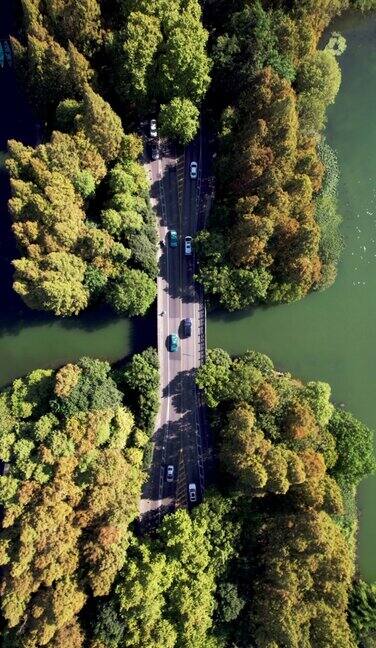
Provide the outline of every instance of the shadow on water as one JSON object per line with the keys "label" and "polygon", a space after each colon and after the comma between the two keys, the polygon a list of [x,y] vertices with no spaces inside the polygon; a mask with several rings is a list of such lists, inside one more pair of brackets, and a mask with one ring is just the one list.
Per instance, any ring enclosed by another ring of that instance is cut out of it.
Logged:
{"label": "shadow on water", "polygon": [[224,309],[220,308],[214,308],[208,311],[208,317],[212,323],[225,323],[229,324],[230,323],[239,322],[243,320],[248,320],[256,314],[256,313],[270,311],[278,307],[279,306],[273,305],[257,305],[241,311],[229,312]]}

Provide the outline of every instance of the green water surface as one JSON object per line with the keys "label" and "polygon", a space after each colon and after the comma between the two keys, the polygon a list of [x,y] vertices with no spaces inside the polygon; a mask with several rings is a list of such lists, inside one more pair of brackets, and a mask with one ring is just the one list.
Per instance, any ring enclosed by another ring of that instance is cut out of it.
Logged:
{"label": "green water surface", "polygon": [[[331,383],[334,402],[342,404],[368,425],[376,429],[376,14],[357,15],[349,14],[335,21],[330,28],[341,32],[347,38],[347,49],[340,59],[342,74],[342,85],[335,103],[328,112],[327,141],[337,150],[341,173],[339,192],[339,202],[344,221],[342,231],[345,238],[345,247],[335,285],[325,292],[314,294],[298,303],[267,308],[260,308],[240,314],[216,314],[210,316],[208,326],[208,346],[222,347],[232,354],[239,354],[249,348],[254,348],[271,356],[277,366],[305,379],[320,379]],[[359,570],[366,580],[376,580],[376,476],[364,480],[360,488],[359,502],[360,520],[359,543]]]}
{"label": "green water surface", "polygon": [[62,319],[46,317],[32,317],[28,316],[7,326],[1,319],[0,312],[0,345],[0,387],[36,368],[56,367],[66,363],[74,361],[85,355],[107,360],[112,363],[129,354],[133,349],[133,328],[130,319],[117,317],[112,314],[94,312],[81,315],[77,318]]}

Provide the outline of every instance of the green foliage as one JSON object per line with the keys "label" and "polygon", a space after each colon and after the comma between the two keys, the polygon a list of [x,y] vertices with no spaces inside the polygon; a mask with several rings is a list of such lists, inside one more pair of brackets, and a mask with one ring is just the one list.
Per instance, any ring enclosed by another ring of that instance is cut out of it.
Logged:
{"label": "green foliage", "polygon": [[87,85],[83,90],[83,110],[82,119],[78,123],[83,129],[87,137],[96,147],[106,162],[109,162],[118,157],[121,147],[122,140],[124,136],[121,121],[109,104],[105,101]]}
{"label": "green foliage", "polygon": [[40,263],[32,260],[22,259],[13,261],[15,271],[13,288],[24,300],[26,304],[32,308],[51,310],[57,315],[76,315],[88,305],[88,293],[83,285],[86,267],[84,262],[74,255],[64,252],[52,252],[46,255]]}
{"label": "green foliage", "polygon": [[[325,145],[320,146],[325,155],[319,155],[320,132],[324,126],[327,106],[334,101],[342,76],[335,56],[345,47],[341,38],[324,50],[316,49],[320,34],[331,18],[348,3],[340,1],[335,3],[324,0],[320,2],[288,3],[235,2],[229,11],[220,3],[207,9],[210,24],[212,19],[213,55],[213,86],[211,94],[211,107],[219,121],[219,152],[216,165],[216,204],[209,222],[209,233],[201,233],[196,244],[201,268],[197,277],[215,304],[230,310],[242,309],[259,302],[275,303],[296,301],[304,297],[309,291],[327,287],[334,281],[341,245],[335,192],[322,185],[324,166],[329,159]],[[333,165],[327,171],[325,182],[329,183],[334,171]]]}
{"label": "green foliage", "polygon": [[158,411],[160,398],[159,389],[160,382],[159,373],[159,362],[157,352],[152,348],[148,348],[143,353],[134,355],[122,374],[120,381],[123,390],[128,396],[131,403],[135,403],[134,409],[139,412],[139,416],[136,420],[138,426],[150,436],[154,430],[155,418]]}
{"label": "green foliage", "polygon": [[83,170],[78,173],[74,179],[73,182],[75,188],[82,197],[84,199],[86,199],[93,195],[95,191],[95,180],[92,174],[87,170]]}
{"label": "green foliage", "polygon": [[[0,394],[0,406],[4,423],[0,431],[0,446],[7,449],[7,459],[10,465],[9,474],[0,478],[0,495],[3,506],[3,529],[0,535],[0,563],[2,567],[2,596],[1,605],[3,629],[7,644],[32,648],[45,645],[67,648],[81,647],[84,637],[77,617],[86,602],[94,597],[108,595],[117,574],[124,564],[131,535],[128,527],[138,514],[138,501],[142,480],[142,452],[132,441],[135,432],[133,414],[122,405],[123,396],[111,378],[109,364],[84,357],[77,365],[68,365],[57,371],[39,370],[22,379],[18,379]],[[109,630],[114,618],[110,616],[101,623]]]}
{"label": "green foliage", "polygon": [[107,299],[111,306],[119,313],[126,312],[132,315],[144,315],[156,297],[156,287],[155,283],[145,272],[138,270],[125,268],[117,283],[112,284],[108,289]]}
{"label": "green foliage", "polygon": [[115,88],[121,99],[138,112],[148,112],[153,104],[162,105],[161,116],[162,132],[169,137],[174,137],[186,145],[194,136],[198,127],[198,115],[197,106],[207,90],[209,83],[210,62],[205,50],[208,34],[201,23],[201,9],[198,0],[190,0],[186,2],[179,0],[172,0],[167,8],[164,0],[157,0],[153,3],[145,2],[136,2],[122,3],[122,10],[125,21],[124,28],[113,34],[112,49]]}
{"label": "green foliage", "polygon": [[[154,279],[157,273],[155,228],[149,200],[149,185],[144,171],[138,161],[142,152],[142,142],[137,135],[124,133],[121,121],[110,104],[97,91],[101,84],[92,64],[100,63],[100,73],[108,66],[109,45],[115,38],[107,21],[109,17],[107,7],[102,16],[100,3],[95,0],[62,3],[58,0],[46,4],[34,3],[23,2],[27,46],[15,42],[15,50],[28,81],[30,92],[46,124],[46,132],[52,132],[51,140],[32,149],[14,141],[9,142],[9,154],[6,164],[11,176],[12,196],[9,205],[14,221],[13,230],[24,257],[16,260],[14,288],[30,307],[50,311],[61,316],[77,314],[103,296],[108,284],[118,310],[130,309],[131,313],[143,313],[153,299],[155,290],[149,279]],[[142,303],[138,303],[136,293],[128,292],[127,271],[136,272],[134,278],[141,290]],[[111,92],[104,88],[105,95],[111,100]],[[101,47],[106,33],[106,48]],[[90,222],[86,216],[86,210],[90,210]],[[52,131],[56,124],[61,131]],[[122,281],[123,269],[127,278]]]}
{"label": "green foliage", "polygon": [[[154,648],[186,646],[190,648],[209,646],[213,648],[218,645],[211,635],[215,603],[214,594],[217,563],[215,557],[222,548],[221,540],[225,539],[226,546],[225,565],[234,556],[234,548],[231,543],[237,536],[229,519],[230,505],[217,495],[208,498],[203,510],[198,509],[192,519],[186,511],[181,510],[164,518],[155,540],[134,541],[128,560],[119,576],[112,599],[98,609],[94,631],[95,640],[104,642],[112,648],[124,645],[137,647],[141,645],[147,645]],[[228,603],[234,610],[234,601]],[[217,538],[217,528],[221,536]]]}
{"label": "green foliage", "polygon": [[199,109],[194,105],[190,99],[182,98],[173,98],[168,104],[161,105],[160,118],[160,129],[162,134],[166,137],[179,141],[182,145],[186,145],[193,139],[197,132],[199,125]]}
{"label": "green foliage", "polygon": [[65,132],[70,132],[74,130],[75,120],[77,116],[81,113],[82,107],[82,103],[77,101],[74,99],[65,99],[59,103],[56,109],[56,119],[57,125],[59,129]]}
{"label": "green foliage", "polygon": [[124,626],[117,609],[112,601],[110,601],[99,606],[98,609],[97,618],[93,627],[93,634],[97,640],[110,648],[117,648],[122,640],[124,633]]}
{"label": "green foliage", "polygon": [[357,640],[361,642],[369,636],[373,636],[376,631],[376,585],[365,582],[361,580],[355,580],[350,594],[349,605],[349,619],[352,630]]}
{"label": "green foliage", "polygon": [[227,582],[223,582],[218,586],[219,606],[219,617],[223,622],[228,623],[237,619],[241,611],[244,607],[245,601],[239,596],[236,584]]}
{"label": "green foliage", "polygon": [[314,56],[304,61],[298,69],[296,83],[299,96],[298,107],[299,105],[299,113],[303,128],[309,131],[321,131],[325,123],[325,111],[328,105],[333,103],[338,92],[341,80],[341,74],[339,66],[333,53],[327,49],[323,51],[317,51]]}
{"label": "green foliage", "polygon": [[216,407],[220,401],[226,399],[230,377],[231,358],[223,349],[209,349],[205,364],[198,369],[196,381],[199,388],[203,391],[209,407]]}
{"label": "green foliage", "polygon": [[[330,400],[330,386],[321,382],[302,383],[289,375],[276,372],[268,358],[255,352],[248,352],[239,358],[232,359],[220,349],[209,350],[206,363],[198,370],[197,381],[209,406],[214,410],[212,420],[220,466],[220,481],[228,498],[234,498],[233,513],[241,528],[240,540],[229,540],[238,550],[234,562],[225,559],[223,572],[218,566],[216,633],[224,645],[248,646],[250,642],[258,648],[269,646],[306,646],[312,648],[340,645],[344,648],[355,648],[356,623],[360,632],[364,621],[364,632],[361,639],[372,636],[373,591],[363,595],[354,594],[353,612],[349,608],[350,626],[347,621],[348,596],[354,574],[356,521],[355,484],[374,467],[372,432],[346,412],[336,410]],[[226,547],[227,530],[215,528],[220,546]],[[195,513],[201,521],[206,515],[211,527],[210,514],[199,509]]]}
{"label": "green foliage", "polygon": [[338,459],[333,469],[333,475],[340,481],[344,481],[348,486],[357,485],[362,478],[375,471],[376,467],[373,444],[373,431],[357,420],[351,413],[339,410],[335,410],[329,424],[329,428],[336,441],[336,447],[338,455]]}
{"label": "green foliage", "polygon": [[73,388],[66,394],[61,392],[52,404],[53,412],[62,416],[71,417],[81,412],[112,409],[122,402],[122,394],[117,388],[115,383],[110,376],[110,365],[106,362],[95,360],[88,358],[82,358],[77,365],[80,370],[79,376],[77,381]]}
{"label": "green foliage", "polygon": [[58,0],[51,0],[46,6],[48,17],[55,32],[59,39],[63,40],[66,44],[70,41],[76,44],[83,52],[88,53],[99,44],[100,36],[100,5],[98,0],[68,0],[62,3]]}

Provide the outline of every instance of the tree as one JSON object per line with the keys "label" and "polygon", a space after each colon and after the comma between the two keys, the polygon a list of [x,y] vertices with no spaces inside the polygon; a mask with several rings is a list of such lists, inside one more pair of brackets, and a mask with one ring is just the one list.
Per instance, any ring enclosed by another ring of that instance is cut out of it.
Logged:
{"label": "tree", "polygon": [[87,137],[96,147],[106,162],[110,162],[117,157],[121,149],[122,140],[124,136],[121,120],[112,109],[110,105],[97,94],[87,85],[86,85],[83,91],[83,114],[82,119],[78,123],[83,129]]}
{"label": "tree", "polygon": [[70,40],[80,49],[86,53],[91,53],[98,46],[100,39],[100,6],[97,0],[70,0],[62,2],[59,0],[51,0],[47,7],[48,16],[55,32],[67,45]]}
{"label": "tree", "polygon": [[74,369],[68,364],[64,369],[64,377],[67,378],[68,366],[70,374],[74,372],[75,376],[72,382],[72,375],[69,379],[69,387],[65,386],[61,390],[61,372],[59,372],[57,380],[57,391],[55,391],[57,397],[52,404],[53,410],[58,414],[68,417],[76,415],[81,412],[107,410],[115,407],[121,403],[122,399],[122,394],[117,388],[115,383],[109,374],[110,370],[110,365],[106,362],[95,360],[88,358],[82,358]]}
{"label": "tree", "polygon": [[376,631],[376,585],[367,583],[361,580],[356,580],[353,584],[350,594],[349,607],[349,619],[351,627],[357,641],[362,642],[363,639],[373,635]]}
{"label": "tree", "polygon": [[83,284],[85,269],[84,261],[73,255],[65,252],[51,252],[39,263],[25,259],[15,260],[13,264],[16,270],[13,285],[14,289],[25,301],[30,307],[45,310],[51,310],[57,315],[63,316],[77,314],[88,305],[88,293]]}
{"label": "tree", "polygon": [[147,274],[139,270],[125,268],[119,281],[110,285],[107,297],[109,304],[118,312],[125,312],[132,316],[137,315],[143,315],[147,310],[156,297],[156,289],[155,282],[149,278]]}
{"label": "tree", "polygon": [[338,459],[333,469],[333,474],[338,480],[350,485],[357,485],[362,478],[375,471],[375,460],[373,446],[373,432],[363,424],[353,417],[351,413],[339,410],[335,410],[329,424],[329,430],[334,437],[336,442],[336,448],[338,455]]}
{"label": "tree", "polygon": [[341,80],[341,73],[336,57],[330,52],[325,50],[316,52],[311,58],[307,58],[302,64],[298,70],[296,82],[299,95],[299,104],[300,114],[303,121],[304,128],[320,131],[324,127],[325,111],[328,105],[333,102],[338,92]]}
{"label": "tree", "polygon": [[93,625],[93,633],[95,638],[100,641],[109,648],[117,648],[124,636],[124,624],[114,601],[110,600],[110,601],[99,606],[98,607],[95,623]]}
{"label": "tree", "polygon": [[117,45],[118,61],[118,73],[119,81],[117,85],[117,90],[122,97],[130,100],[146,103],[150,90],[150,84],[153,76],[156,72],[155,59],[157,51],[163,40],[163,36],[160,27],[160,21],[154,16],[148,15],[139,11],[135,11],[129,14],[125,31],[120,33]]}
{"label": "tree", "polygon": [[53,38],[45,29],[41,28],[37,33],[29,32],[27,39],[27,58],[28,74],[32,95],[43,115],[47,114],[48,110],[56,103],[70,95],[71,83],[67,73],[68,65],[68,60],[67,53]]}
{"label": "tree", "polygon": [[205,399],[209,407],[216,407],[221,400],[227,397],[230,378],[230,370],[232,362],[230,357],[226,351],[219,349],[209,349],[206,361],[198,370],[196,380],[198,387],[203,391]]}
{"label": "tree", "polygon": [[129,391],[131,400],[135,399],[140,416],[137,420],[138,425],[150,435],[154,431],[155,417],[159,408],[159,388],[160,384],[158,355],[152,347],[146,350],[141,354],[135,354],[130,362],[126,367],[122,376],[121,381],[126,391]]}
{"label": "tree", "polygon": [[200,4],[195,0],[190,0],[186,3],[179,2],[179,18],[173,22],[173,28],[169,31],[166,44],[161,53],[159,64],[160,73],[157,81],[162,101],[171,101],[175,98],[189,98],[193,104],[197,105],[207,91],[210,80],[209,74],[210,62],[205,50],[208,34],[202,25]]}
{"label": "tree", "polygon": [[178,140],[181,144],[186,145],[193,139],[196,134],[199,127],[199,111],[189,99],[181,98],[173,98],[168,104],[161,105],[160,118],[160,130],[163,135],[170,138]]}
{"label": "tree", "polygon": [[[122,2],[122,9],[125,25],[115,36],[112,49],[114,62],[114,81],[117,92],[132,108],[142,112],[155,102],[167,104],[175,99],[181,102],[189,100],[196,106],[205,94],[209,84],[210,60],[205,50],[209,33],[203,28],[199,0],[190,0],[186,3],[179,0],[172,0],[167,8],[163,0],[157,0],[152,4],[145,2]],[[186,117],[195,122],[198,118],[191,117],[192,107]],[[194,136],[190,135],[188,141]]]}
{"label": "tree", "polygon": [[233,583],[226,582],[219,584],[218,592],[220,599],[220,611],[219,613],[223,621],[227,623],[235,620],[239,615],[245,604],[245,600],[239,597],[237,586]]}
{"label": "tree", "polygon": [[55,372],[51,370],[36,370],[23,379],[18,379],[0,395],[0,403],[4,424],[0,432],[0,444],[7,442],[10,466],[9,473],[1,478],[4,526],[0,536],[0,562],[2,566],[2,612],[4,635],[7,645],[25,648],[44,645],[80,648],[86,638],[80,626],[78,615],[89,598],[92,605],[93,597],[108,595],[117,573],[122,568],[130,538],[129,525],[138,514],[138,501],[143,477],[141,470],[142,452],[133,442],[134,419],[130,411],[121,405],[123,395],[116,387],[110,375],[110,366],[105,362],[84,358],[75,365],[68,365]]}

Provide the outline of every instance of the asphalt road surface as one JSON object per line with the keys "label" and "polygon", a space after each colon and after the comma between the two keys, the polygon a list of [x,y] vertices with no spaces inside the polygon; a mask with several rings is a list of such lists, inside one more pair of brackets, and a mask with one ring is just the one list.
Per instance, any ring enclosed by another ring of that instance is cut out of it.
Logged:
{"label": "asphalt road surface", "polygon": [[[152,184],[152,202],[158,218],[159,246],[158,307],[158,349],[160,365],[160,408],[156,424],[153,457],[148,479],[143,492],[141,503],[141,514],[144,520],[154,518],[177,507],[189,505],[188,483],[196,483],[198,502],[202,500],[205,484],[205,465],[208,459],[209,445],[207,439],[208,432],[200,396],[195,384],[195,372],[203,360],[205,353],[205,313],[202,291],[194,283],[195,261],[194,248],[191,256],[185,255],[184,240],[186,235],[194,236],[199,226],[199,217],[205,197],[202,189],[205,185],[202,175],[202,141],[201,135],[178,156],[173,147],[164,149],[160,159],[147,164]],[[178,335],[180,344],[177,352],[170,352],[168,346],[169,336],[173,333]],[[168,231],[173,229],[177,231],[179,239],[179,247],[173,248],[169,246]],[[184,337],[183,320],[189,317],[192,321],[191,337]],[[190,179],[190,161],[196,161],[199,166],[198,179]],[[167,465],[174,465],[174,480],[169,483],[166,479]]]}

